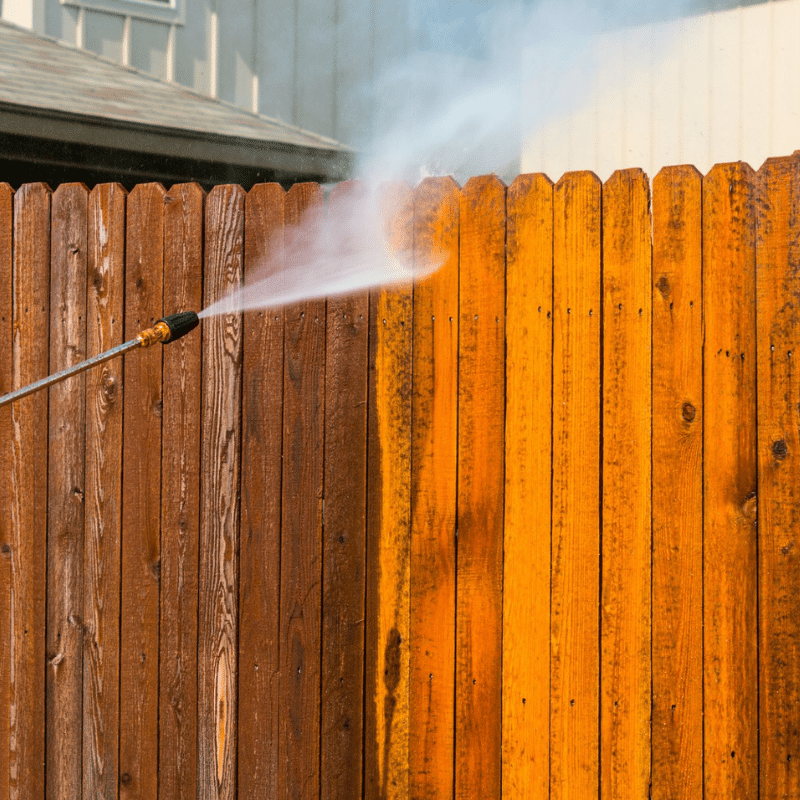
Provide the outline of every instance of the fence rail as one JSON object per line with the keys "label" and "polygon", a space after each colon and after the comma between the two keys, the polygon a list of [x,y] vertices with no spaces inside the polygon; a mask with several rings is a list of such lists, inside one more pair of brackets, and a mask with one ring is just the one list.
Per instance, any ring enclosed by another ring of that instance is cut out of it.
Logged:
{"label": "fence rail", "polygon": [[[442,268],[415,287],[206,319],[198,332],[167,347],[138,351],[0,410],[0,591],[0,798],[543,798],[800,797],[800,378],[800,156],[769,160],[757,173],[744,164],[718,164],[705,177],[689,166],[664,169],[650,183],[638,169],[615,173],[604,185],[591,173],[568,173],[555,185],[542,175],[523,175],[507,188],[495,177],[472,178],[462,189],[448,178],[384,187],[395,243],[424,263],[433,252]],[[123,341],[165,313],[209,305],[281,251],[284,231],[312,207],[343,202],[357,187],[342,183],[325,199],[317,185],[216,187],[207,197],[196,185],[119,187],[0,186],[0,391],[5,392]]]}

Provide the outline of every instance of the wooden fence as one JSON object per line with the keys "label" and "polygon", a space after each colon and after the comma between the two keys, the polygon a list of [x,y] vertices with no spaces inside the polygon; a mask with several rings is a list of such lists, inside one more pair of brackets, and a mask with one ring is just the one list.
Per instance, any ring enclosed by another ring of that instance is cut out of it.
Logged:
{"label": "wooden fence", "polygon": [[[718,165],[704,178],[689,166],[663,170],[650,185],[641,171],[617,172],[603,185],[590,173],[568,173],[555,186],[544,176],[521,176],[508,188],[492,177],[388,187],[396,245],[446,254],[441,270],[412,290],[307,302],[283,309],[212,318],[179,343],[131,354],[0,411],[0,558],[0,798],[360,798],[636,798],[797,798],[800,788],[800,374],[800,157],[770,160],[757,174],[744,164]],[[201,307],[240,283],[307,208],[323,202],[319,186],[216,187],[206,198],[197,186],[139,186],[128,195],[116,185],[0,188],[0,389],[4,392],[129,338],[164,312]],[[326,201],[334,204],[353,187],[343,184]]]}

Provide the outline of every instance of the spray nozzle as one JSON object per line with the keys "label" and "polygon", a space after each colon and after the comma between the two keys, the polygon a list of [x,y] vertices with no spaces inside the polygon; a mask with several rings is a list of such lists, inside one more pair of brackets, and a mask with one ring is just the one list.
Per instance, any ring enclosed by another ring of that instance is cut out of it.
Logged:
{"label": "spray nozzle", "polygon": [[160,319],[153,327],[142,331],[137,335],[142,347],[148,347],[157,342],[168,343],[176,340],[187,334],[199,324],[198,314],[190,310],[169,315]]}

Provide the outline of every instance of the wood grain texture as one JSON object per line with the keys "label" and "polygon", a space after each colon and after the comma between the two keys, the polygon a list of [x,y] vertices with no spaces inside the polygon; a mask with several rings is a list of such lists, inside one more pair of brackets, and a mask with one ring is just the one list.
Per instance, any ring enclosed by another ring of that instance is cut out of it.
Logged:
{"label": "wood grain texture", "polygon": [[[155,800],[158,789],[158,705],[161,542],[160,537],[162,397],[162,348],[152,347],[146,350],[136,350],[124,356],[123,471],[121,550],[120,695],[120,740],[119,745],[120,797]],[[162,316],[163,278],[164,188],[157,184],[140,184],[128,195],[127,208],[124,340],[129,340]]]}
{"label": "wood grain texture", "polygon": [[704,701],[705,705],[704,786],[706,799],[758,796],[757,594],[756,491],[755,235],[754,174],[746,164],[716,165],[703,180],[703,279],[705,343],[704,364]]}
{"label": "wood grain texture", "polygon": [[413,323],[413,364],[410,592],[409,759],[410,796],[423,800],[453,796],[455,715],[456,543],[458,343],[459,316],[458,312],[459,188],[450,178],[424,180],[414,195],[414,256],[416,264],[442,263],[435,274],[414,286]]}
{"label": "wood grain texture", "polygon": [[503,599],[503,795],[509,798],[550,798],[550,602],[552,427],[553,185],[544,175],[519,176],[508,189],[507,202],[505,496]]}
{"label": "wood grain texture", "polygon": [[[327,300],[326,342],[323,551],[321,716],[321,800],[340,800],[361,796],[362,783],[366,537],[366,494],[369,295],[363,294]],[[366,188],[354,181],[337,185],[328,197],[328,224],[350,232],[348,217],[361,202]],[[355,250],[359,243],[344,241],[341,246]]]}
{"label": "wood grain texture", "polygon": [[[203,324],[201,458],[198,601],[198,796],[235,800],[237,767],[239,511],[240,470],[242,313],[230,313],[208,318]],[[204,306],[210,305],[241,285],[243,274],[244,191],[238,186],[215,186],[206,200]]]}
{"label": "wood grain texture", "polygon": [[554,187],[553,372],[553,451],[552,506],[550,735],[550,790],[553,800],[582,800],[599,795],[599,672],[600,526],[601,358],[601,184],[597,177],[588,171],[566,174]]}
{"label": "wood grain texture", "polygon": [[[120,583],[121,553],[120,549],[123,397],[122,392],[122,359],[114,359],[86,373],[85,523],[83,601],[84,643],[83,676],[84,715],[83,720],[83,797],[116,800],[119,783],[119,709]],[[88,263],[86,341],[87,353],[101,353],[123,342],[126,191],[118,184],[105,184],[94,188],[89,197]]]}
{"label": "wood grain texture", "polygon": [[[370,299],[370,363],[368,442],[368,498],[365,711],[365,797],[369,800],[399,800],[408,796],[409,710],[409,627],[412,368],[411,358],[412,296],[410,288],[372,292]],[[412,191],[402,183],[382,186],[381,208],[385,221],[388,247],[398,252],[412,252],[413,210]]]}
{"label": "wood grain texture", "polygon": [[[280,754],[278,796],[299,800],[319,797],[321,588],[322,576],[322,520],[325,359],[325,300],[310,300],[285,308],[283,452],[280,631]],[[322,197],[321,189],[314,183],[293,185],[285,200],[285,226],[297,228],[301,237],[312,237],[317,234]]]}
{"label": "wood grain texture", "polygon": [[[196,331],[163,349],[163,372],[161,528],[162,532],[161,566],[159,686],[159,795],[179,800],[189,800],[197,795],[197,648],[201,393],[201,331]],[[199,309],[203,304],[203,230],[204,192],[196,183],[173,186],[165,198],[164,217],[164,264],[163,307],[167,313]]]}
{"label": "wood grain texture", "polygon": [[[85,483],[84,457],[85,435],[85,373],[49,388],[47,600],[47,717],[46,781],[48,797],[73,800],[82,793],[83,632],[84,501]],[[57,372],[84,360],[86,356],[87,230],[88,191],[84,184],[64,184],[53,193],[51,211],[50,351],[49,372]]]}
{"label": "wood grain texture", "polygon": [[641,170],[616,171],[603,186],[603,464],[601,642],[601,796],[610,798],[646,797],[650,787],[651,646],[651,244],[648,179]]}
{"label": "wood grain texture", "polygon": [[702,177],[693,167],[664,168],[653,180],[652,389],[652,520],[653,551],[652,578],[652,668],[653,690],[652,752],[652,795],[655,800],[689,800],[702,796],[703,730],[702,606],[703,598],[703,489],[702,468],[703,446],[702,211]]}
{"label": "wood grain texture", "polygon": [[[11,623],[12,532],[9,524],[13,502],[12,488],[9,480],[0,482],[0,798],[7,799],[10,794],[10,762],[11,744],[10,733],[12,628]],[[12,336],[13,298],[13,189],[3,182],[0,186],[0,395],[13,390]],[[8,405],[0,410],[0,474],[11,476],[13,461],[13,444],[12,409]]]}
{"label": "wood grain texture", "polygon": [[[242,397],[242,465],[240,559],[239,626],[239,696],[245,700],[239,704],[239,758],[238,792],[241,800],[277,796],[280,692],[279,651],[280,621],[281,502],[283,419],[284,309],[254,311],[244,315]],[[262,184],[251,189],[245,201],[245,281],[249,281],[265,271],[277,271],[282,267],[285,193],[279,184]]]}
{"label": "wood grain texture", "polygon": [[757,275],[758,498],[759,634],[759,754],[760,797],[769,800],[800,796],[800,568],[796,551],[800,526],[800,477],[797,458],[800,453],[800,410],[797,403],[800,390],[795,360],[800,354],[800,310],[797,304],[800,288],[797,266],[800,262],[800,156],[768,160],[759,172]]}
{"label": "wood grain texture", "polygon": [[[38,392],[12,405],[13,457],[9,479],[13,502],[10,512],[12,647],[11,668],[10,745],[10,799],[15,800],[41,800],[45,793],[45,677],[47,511],[48,405],[46,392]],[[25,184],[14,195],[13,333],[12,350],[14,389],[46,376],[48,371],[49,339],[50,217],[51,193],[45,184]]]}
{"label": "wood grain texture", "polygon": [[458,434],[458,500],[455,787],[456,798],[499,798],[501,793],[502,595],[504,487],[505,337],[505,186],[494,176],[470,179],[460,195],[460,252]]}

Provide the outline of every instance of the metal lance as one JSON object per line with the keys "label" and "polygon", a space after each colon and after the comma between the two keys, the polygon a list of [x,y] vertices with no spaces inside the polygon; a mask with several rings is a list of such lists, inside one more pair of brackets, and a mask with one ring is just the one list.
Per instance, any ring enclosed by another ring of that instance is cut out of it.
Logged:
{"label": "metal lance", "polygon": [[175,341],[193,330],[199,323],[198,315],[191,311],[184,311],[167,316],[157,321],[153,327],[141,331],[135,338],[75,365],[0,397],[0,407],[85,371],[131,350],[149,347],[158,342],[164,344]]}

